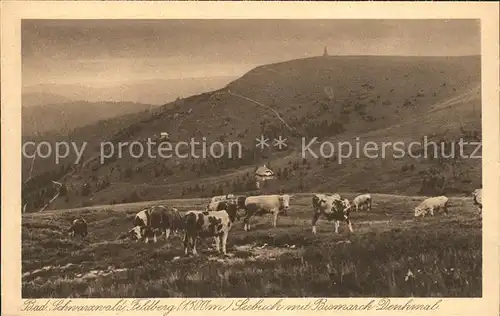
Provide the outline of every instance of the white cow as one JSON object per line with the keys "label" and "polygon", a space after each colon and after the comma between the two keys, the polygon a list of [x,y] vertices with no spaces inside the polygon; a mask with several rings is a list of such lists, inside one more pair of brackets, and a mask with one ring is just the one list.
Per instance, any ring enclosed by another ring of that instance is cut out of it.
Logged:
{"label": "white cow", "polygon": [[353,199],[353,202],[355,209],[356,212],[363,208],[368,209],[366,210],[371,211],[372,203],[372,199],[371,194],[363,194],[358,196]]}
{"label": "white cow", "polygon": [[342,199],[339,194],[330,195],[320,194],[315,194],[312,199],[313,213],[312,226],[312,230],[313,234],[316,234],[316,224],[320,216],[324,217],[329,221],[335,220],[335,232],[338,233],[338,229],[340,225],[340,221],[345,221],[348,225],[350,232],[353,232],[352,225],[350,218],[350,211],[352,208],[352,206],[348,199]]}
{"label": "white cow", "polygon": [[472,192],[473,199],[473,204],[477,206],[480,213],[481,211],[482,213],[482,189],[477,189]]}
{"label": "white cow", "polygon": [[287,194],[282,195],[268,195],[252,196],[246,197],[244,202],[244,206],[246,213],[244,220],[244,228],[246,232],[250,229],[250,225],[249,220],[251,216],[256,215],[262,215],[270,213],[273,214],[273,227],[276,227],[278,214],[282,211],[285,216],[289,208],[290,198],[291,200],[292,196]]}
{"label": "white cow", "polygon": [[415,208],[414,213],[415,217],[428,215],[428,213],[432,216],[434,216],[434,211],[442,209],[447,215],[448,213],[448,209],[447,211],[448,203],[449,199],[445,196],[437,196],[435,197],[427,198]]}

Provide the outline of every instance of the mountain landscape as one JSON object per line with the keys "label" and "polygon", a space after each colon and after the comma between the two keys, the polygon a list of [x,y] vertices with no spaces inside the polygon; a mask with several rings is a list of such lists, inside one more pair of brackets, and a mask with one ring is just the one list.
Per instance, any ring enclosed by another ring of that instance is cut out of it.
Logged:
{"label": "mountain landscape", "polygon": [[[110,310],[145,308],[165,313],[190,305],[163,305],[161,298],[233,297],[224,310],[276,309],[282,311],[331,311],[368,309],[433,310],[440,308],[444,297],[483,297],[483,272],[491,258],[483,257],[483,222],[489,220],[489,204],[482,208],[482,174],[491,168],[482,168],[482,69],[492,68],[482,62],[481,22],[492,19],[372,19],[272,18],[279,8],[270,8],[267,19],[192,19],[23,19],[21,24],[22,78],[22,147],[21,245],[20,275],[23,299],[55,299],[52,304],[27,308],[79,309],[66,298],[149,298],[145,301],[122,300]],[[414,299],[402,304],[377,297],[435,298],[427,303]],[[311,298],[301,304],[289,304],[279,297]],[[215,310],[221,308],[205,300],[200,309]],[[360,305],[351,298],[368,298],[368,305]],[[260,298],[278,298],[273,304]]]}
{"label": "mountain landscape", "polygon": [[[308,142],[316,136],[318,141],[341,142],[401,142],[421,141],[425,137],[434,141],[443,141],[450,146],[462,138],[467,141],[481,141],[480,57],[323,56],[300,59],[259,66],[223,87],[186,97],[146,110],[146,105],[140,105],[141,112],[75,127],[66,135],[53,136],[52,142],[62,138],[78,142],[89,142],[81,163],[73,165],[74,156],[70,156],[60,165],[37,169],[37,163],[50,164],[50,159],[35,162],[33,178],[24,185],[23,198],[30,211],[39,209],[54,195],[53,180],[64,184],[63,196],[50,205],[53,209],[165,199],[204,197],[225,193],[251,193],[254,189],[253,170],[265,163],[275,171],[277,178],[266,183],[264,192],[364,192],[418,195],[445,193],[449,195],[464,195],[481,186],[481,159],[445,159],[440,153],[428,158],[393,158],[389,152],[386,158],[350,157],[339,162],[337,152],[330,158],[300,157],[302,137]],[[116,156],[99,163],[99,142],[108,141],[113,143],[139,141],[145,144],[148,138],[157,139],[162,132],[168,133],[172,144],[194,138],[199,141],[205,136],[207,143],[237,141],[243,145],[242,158],[199,159],[193,158],[135,158],[126,154],[120,158]],[[287,147],[281,149],[271,146],[263,150],[255,147],[255,139],[262,135],[272,139],[281,136],[287,139]],[[84,124],[96,110],[89,103],[74,110]],[[25,181],[32,159],[23,159],[23,177]],[[23,124],[32,125],[28,115],[23,112]],[[150,91],[146,82],[139,93],[146,94]],[[414,146],[411,151],[423,151],[422,147]],[[49,125],[59,125],[55,116]],[[116,106],[115,113],[127,114]],[[319,143],[310,148],[318,152]],[[470,154],[475,148],[471,147],[464,150]]]}

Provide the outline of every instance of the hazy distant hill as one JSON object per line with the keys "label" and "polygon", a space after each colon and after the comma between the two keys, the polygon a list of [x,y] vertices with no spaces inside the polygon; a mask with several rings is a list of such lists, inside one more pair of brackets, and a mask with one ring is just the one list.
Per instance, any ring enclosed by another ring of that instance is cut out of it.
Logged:
{"label": "hazy distant hill", "polygon": [[41,105],[65,103],[71,101],[71,99],[65,97],[57,94],[44,92],[31,92],[29,93],[23,93],[22,98],[22,105],[25,107],[29,107]]}
{"label": "hazy distant hill", "polygon": [[[481,139],[480,58],[476,56],[466,57],[398,57],[347,56],[343,57],[319,57],[295,60],[257,67],[220,90],[192,96],[154,110],[113,135],[102,137],[116,142],[138,140],[143,141],[162,132],[170,133],[172,142],[189,141],[189,137],[206,137],[207,142],[238,140],[244,145],[244,159],[138,159],[130,157],[109,160],[102,166],[96,153],[88,152],[86,163],[75,170],[70,170],[61,178],[70,188],[67,198],[58,200],[55,208],[157,199],[205,196],[222,192],[248,192],[253,190],[251,174],[256,167],[266,161],[278,174],[280,179],[269,183],[268,191],[308,192],[317,191],[333,192],[364,191],[399,194],[463,194],[481,185],[481,161],[477,159],[445,160],[440,158],[416,159],[407,156],[400,159],[386,158],[370,159],[365,157],[346,159],[340,165],[336,159],[337,155],[329,159],[303,159],[299,157],[301,136],[309,140],[313,137],[334,142],[346,140],[354,144],[356,137],[364,141],[416,141],[428,136],[430,140],[452,142],[462,137],[470,140]],[[262,151],[255,148],[255,138],[262,134],[272,138],[280,135],[288,139],[288,147],[281,151],[274,148]],[[83,183],[89,183],[89,189],[82,190]]]}
{"label": "hazy distant hill", "polygon": [[64,103],[37,105],[39,106],[26,106],[22,108],[22,131],[23,135],[33,135],[37,133],[40,135],[50,132],[66,135],[76,128],[110,118],[127,114],[139,112],[156,107],[148,104],[144,104],[128,102],[97,102],[73,101]]}
{"label": "hazy distant hill", "polygon": [[[85,100],[91,102],[101,102],[105,101],[118,102],[133,102],[147,104],[164,104],[174,100],[180,97],[186,97],[195,94],[215,90],[221,88],[229,83],[235,77],[223,77],[189,78],[175,79],[131,80],[127,83],[96,88],[83,85],[65,84],[42,84],[23,88],[23,95],[27,95],[31,104],[32,95],[42,94],[53,95],[58,95],[69,100]],[[37,104],[60,103],[58,102],[41,102]]]}

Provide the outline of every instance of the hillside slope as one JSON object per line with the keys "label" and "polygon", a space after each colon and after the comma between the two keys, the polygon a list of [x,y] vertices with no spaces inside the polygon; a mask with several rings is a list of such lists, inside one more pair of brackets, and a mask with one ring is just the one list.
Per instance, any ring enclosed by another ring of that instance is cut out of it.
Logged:
{"label": "hillside slope", "polygon": [[[420,159],[407,157],[395,159],[391,156],[374,159],[364,157],[345,159],[339,164],[337,155],[329,159],[303,158],[299,156],[302,136],[306,141],[316,137],[321,141],[349,141],[354,145],[357,137],[362,143],[368,141],[421,141],[426,135],[430,140],[439,141],[444,140],[449,145],[461,138],[471,141],[481,138],[480,57],[385,57],[357,56],[353,57],[317,57],[290,61],[257,67],[223,89],[182,99],[151,112],[149,117],[138,121],[108,139],[116,142],[144,141],[165,131],[169,133],[171,142],[187,141],[194,136],[198,142],[205,136],[207,143],[215,141],[239,141],[243,146],[243,159],[162,159],[134,158],[126,155],[100,163],[97,155],[76,171],[68,172],[62,179],[69,186],[68,197],[59,200],[53,207],[58,208],[137,201],[155,199],[206,196],[223,192],[248,192],[254,190],[251,174],[257,165],[267,162],[278,174],[278,179],[269,182],[262,192],[295,191],[366,191],[414,195],[419,194],[463,194],[481,185],[481,163],[479,159],[444,159],[439,157]],[[272,147],[262,151],[255,148],[255,139],[262,134],[270,138],[281,136],[287,138],[287,147],[282,150]],[[412,150],[417,152],[423,149],[416,145]],[[84,183],[90,186],[83,191]],[[464,150],[469,153],[475,148]]]}

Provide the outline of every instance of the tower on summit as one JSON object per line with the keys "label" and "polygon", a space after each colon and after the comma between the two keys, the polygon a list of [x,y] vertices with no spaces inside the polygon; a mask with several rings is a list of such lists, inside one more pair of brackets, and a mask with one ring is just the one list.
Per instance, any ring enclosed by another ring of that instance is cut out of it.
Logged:
{"label": "tower on summit", "polygon": [[324,48],[323,56],[328,56],[328,52],[327,47],[326,45]]}

